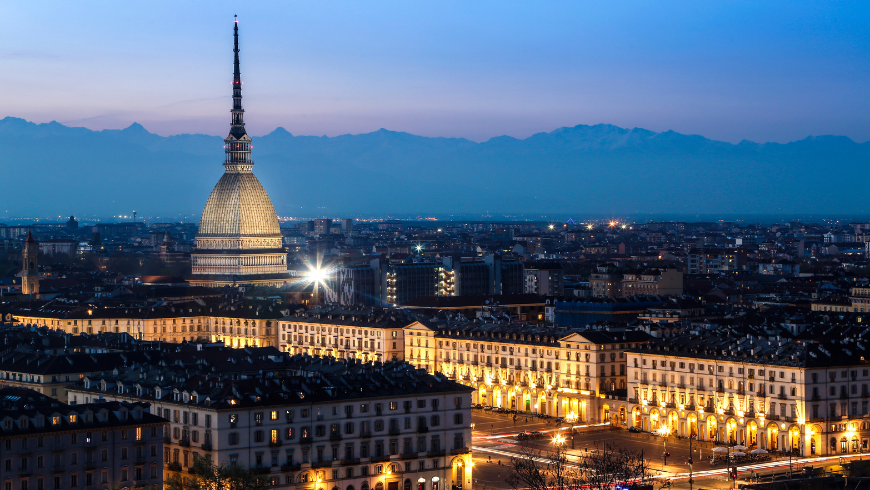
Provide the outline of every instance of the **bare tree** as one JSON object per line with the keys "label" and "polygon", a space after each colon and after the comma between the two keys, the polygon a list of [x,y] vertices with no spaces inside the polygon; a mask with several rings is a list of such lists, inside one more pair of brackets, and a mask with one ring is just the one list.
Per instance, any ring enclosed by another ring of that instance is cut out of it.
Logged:
{"label": "bare tree", "polygon": [[514,489],[545,490],[568,490],[580,488],[590,488],[596,490],[609,490],[617,485],[626,486],[636,483],[641,484],[649,481],[652,475],[648,465],[639,452],[628,450],[605,442],[601,445],[596,444],[594,450],[585,456],[569,459],[566,450],[561,446],[557,446],[551,451],[540,450],[525,442],[520,447],[520,455],[510,459],[511,471],[506,482]]}
{"label": "bare tree", "polygon": [[206,458],[198,455],[194,460],[190,476],[175,475],[166,481],[166,488],[170,490],[265,490],[268,486],[268,481],[260,475],[256,468],[246,468],[239,465],[216,465]]}
{"label": "bare tree", "polygon": [[639,452],[624,448],[606,442],[600,445],[595,443],[594,452],[578,461],[579,470],[584,486],[597,490],[608,490],[617,485],[626,486],[635,483],[641,484],[651,479],[652,473],[647,463]]}

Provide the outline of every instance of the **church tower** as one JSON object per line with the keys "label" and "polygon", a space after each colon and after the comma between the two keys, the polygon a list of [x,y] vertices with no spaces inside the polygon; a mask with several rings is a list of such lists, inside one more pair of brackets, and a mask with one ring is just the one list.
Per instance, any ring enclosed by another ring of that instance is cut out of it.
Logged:
{"label": "church tower", "polygon": [[242,85],[240,73],[238,21],[234,23],[234,64],[230,134],[225,139],[224,173],[209,197],[202,214],[196,239],[196,251],[191,254],[192,272],[191,285],[214,287],[243,285],[280,286],[288,282],[287,256],[282,243],[282,236],[276,212],[266,192],[252,171],[251,139],[246,133],[242,103]]}
{"label": "church tower", "polygon": [[38,247],[29,230],[22,253],[22,270],[20,274],[22,281],[22,294],[39,294],[39,275],[37,265],[37,261]]}

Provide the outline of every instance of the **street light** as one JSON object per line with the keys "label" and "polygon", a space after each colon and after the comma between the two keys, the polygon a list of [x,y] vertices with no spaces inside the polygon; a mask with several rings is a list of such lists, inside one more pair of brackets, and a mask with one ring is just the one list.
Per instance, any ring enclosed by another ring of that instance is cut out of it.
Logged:
{"label": "street light", "polygon": [[666,445],[667,439],[666,439],[670,432],[670,428],[668,425],[664,425],[657,429],[657,434],[663,437],[663,466],[666,466],[667,462],[667,458],[669,454],[667,451]]}

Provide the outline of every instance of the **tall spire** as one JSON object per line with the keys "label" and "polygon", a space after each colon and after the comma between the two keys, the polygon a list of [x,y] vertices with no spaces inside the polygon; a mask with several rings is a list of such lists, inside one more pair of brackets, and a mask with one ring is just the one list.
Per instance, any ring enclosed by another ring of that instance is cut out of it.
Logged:
{"label": "tall spire", "polygon": [[232,117],[230,133],[225,140],[225,148],[226,158],[224,164],[228,171],[250,171],[253,164],[250,153],[251,141],[247,135],[244,124],[244,111],[242,107],[242,102],[239,53],[238,30],[237,15],[234,24],[234,60],[233,97]]}

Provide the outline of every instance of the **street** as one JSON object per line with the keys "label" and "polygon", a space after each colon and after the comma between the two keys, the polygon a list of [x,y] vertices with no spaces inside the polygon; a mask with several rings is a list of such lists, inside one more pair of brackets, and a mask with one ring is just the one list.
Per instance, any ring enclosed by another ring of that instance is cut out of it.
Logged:
{"label": "street", "polygon": [[[647,433],[632,433],[622,428],[612,428],[607,425],[575,426],[573,440],[567,423],[558,425],[552,420],[518,416],[514,423],[513,416],[475,410],[472,419],[474,425],[472,449],[474,490],[499,489],[511,489],[506,480],[510,474],[510,458],[518,455],[523,444],[532,446],[543,451],[553,450],[552,437],[561,431],[564,436],[569,461],[582,457],[606,442],[615,446],[643,452],[653,473],[660,476],[655,486],[656,490],[669,479],[673,488],[731,488],[733,482],[728,480],[726,465],[722,463],[711,464],[712,443],[692,441],[693,464],[691,468],[694,477],[691,486],[689,482],[689,440],[672,437],[666,439]],[[756,472],[764,479],[778,474],[784,478],[790,471],[795,474],[801,473],[808,460],[792,459],[790,468],[789,458],[772,455],[771,461],[738,468],[738,483],[745,483]],[[811,465],[819,467],[836,467],[839,457],[811,459]],[[514,436],[521,431],[539,431],[543,433],[542,437],[521,442]],[[666,450],[669,454],[666,466],[662,456]]]}

